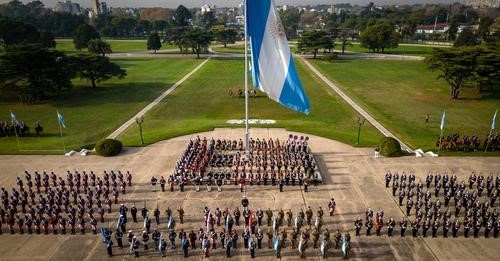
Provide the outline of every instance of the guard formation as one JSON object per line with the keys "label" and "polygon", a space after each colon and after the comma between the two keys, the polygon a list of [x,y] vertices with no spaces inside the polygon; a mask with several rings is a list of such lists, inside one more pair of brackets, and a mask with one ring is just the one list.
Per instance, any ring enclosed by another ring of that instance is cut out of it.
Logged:
{"label": "guard formation", "polygon": [[[385,184],[387,189],[392,189],[392,195],[398,198],[399,205],[405,209],[406,214],[396,223],[395,217],[390,217],[384,224],[384,212],[380,208],[376,213],[375,221],[373,221],[373,209],[367,208],[365,218],[366,236],[371,235],[371,229],[375,226],[376,234],[380,236],[382,227],[387,225],[387,235],[391,237],[396,226],[400,227],[400,235],[404,238],[407,229],[411,226],[411,233],[413,237],[421,236],[426,237],[430,236],[435,237],[441,236],[446,238],[450,235],[454,238],[459,236],[479,238],[481,234],[486,238],[498,238],[500,230],[500,220],[495,206],[500,189],[500,178],[498,174],[495,179],[492,174],[486,177],[472,172],[467,180],[457,181],[457,176],[452,173],[452,175],[428,172],[424,185],[420,180],[416,183],[414,172],[407,175],[404,171],[401,175],[388,171],[385,175]],[[358,237],[363,226],[363,220],[359,216],[354,225]]]}
{"label": "guard formation", "polygon": [[[138,232],[126,229],[129,209],[125,206],[121,206],[117,225],[114,233],[116,244],[119,248],[128,247],[131,255],[140,256],[144,254],[157,252],[164,258],[169,250],[181,249],[184,257],[194,256],[209,257],[212,250],[223,248],[227,258],[235,254],[233,249],[238,249],[242,244],[252,259],[256,256],[256,252],[266,248],[273,249],[276,257],[281,257],[281,250],[287,248],[296,249],[301,258],[305,258],[307,249],[311,248],[318,252],[324,258],[329,257],[329,249],[333,248],[343,252],[344,257],[348,257],[350,249],[350,235],[347,231],[343,236],[338,230],[331,236],[328,228],[324,227],[324,213],[321,207],[317,208],[315,216],[311,207],[299,210],[294,214],[291,209],[274,211],[270,209],[265,210],[261,208],[250,210],[248,199],[244,196],[241,208],[237,207],[233,209],[225,208],[218,208],[211,210],[206,206],[199,215],[202,226],[198,229],[184,227],[176,230],[176,219],[182,224],[184,217],[184,210],[180,207],[175,218],[173,212],[168,206],[164,213],[157,208],[153,212],[156,228],[152,231],[151,226],[150,210],[145,206],[140,210],[142,218],[137,218],[138,209],[134,206],[129,210],[134,223],[143,222],[143,230]],[[108,255],[112,256],[113,234],[108,228],[101,228],[101,233]],[[128,244],[123,243],[124,235],[128,240]],[[333,198],[328,205],[332,205]],[[160,227],[163,227],[164,235]]]}
{"label": "guard formation", "polygon": [[322,181],[318,171],[315,160],[308,145],[308,137],[290,135],[287,141],[256,139],[250,139],[248,156],[243,154],[243,140],[216,140],[197,137],[194,141],[190,140],[189,144],[176,165],[174,172],[168,179],[172,191],[175,185],[183,186],[189,183],[196,186],[197,191],[204,185],[211,189],[211,185],[217,185],[219,192],[223,184],[230,184],[239,185],[242,193],[246,185],[278,185],[282,191],[283,186],[304,186],[305,191],[310,183],[317,185]]}
{"label": "guard formation", "polygon": [[98,177],[93,171],[88,172],[67,171],[64,178],[52,172],[50,174],[45,171],[31,173],[25,170],[24,179],[17,177],[16,181],[17,189],[13,187],[10,194],[3,186],[0,190],[3,207],[0,207],[0,233],[4,232],[1,224],[6,224],[9,233],[32,234],[56,234],[60,233],[65,234],[85,233],[89,227],[93,234],[97,233],[98,222],[104,222],[106,214],[112,213],[113,205],[119,204],[119,195],[126,193],[127,186],[132,186],[132,174],[127,170],[125,174],[120,171],[104,171],[102,177]]}

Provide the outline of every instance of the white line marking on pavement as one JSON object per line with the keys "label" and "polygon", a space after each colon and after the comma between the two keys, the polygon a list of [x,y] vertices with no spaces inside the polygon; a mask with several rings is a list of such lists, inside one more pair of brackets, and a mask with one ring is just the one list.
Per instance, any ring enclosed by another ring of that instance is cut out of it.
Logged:
{"label": "white line marking on pavement", "polygon": [[138,113],[126,122],[120,127],[112,133],[106,138],[110,139],[114,139],[120,135],[122,133],[135,122],[136,118],[143,116],[160,102],[172,92],[179,86],[196,72],[207,63],[210,59],[210,57],[209,57],[189,73],[186,75],[172,86],[165,91],[165,92],[144,108]]}
{"label": "white line marking on pavement", "polygon": [[402,149],[412,153],[414,151],[388,130],[360,106],[356,103],[339,88],[334,84],[313,66],[310,62],[303,58],[304,57],[299,56],[300,58],[309,68],[312,71],[324,82],[359,113],[384,135],[387,137],[392,137],[396,139],[401,145]]}

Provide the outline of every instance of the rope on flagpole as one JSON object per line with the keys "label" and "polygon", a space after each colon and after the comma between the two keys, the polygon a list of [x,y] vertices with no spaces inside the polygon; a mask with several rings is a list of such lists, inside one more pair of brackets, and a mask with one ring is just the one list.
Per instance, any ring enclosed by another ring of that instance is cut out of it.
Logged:
{"label": "rope on flagpole", "polygon": [[244,0],[244,24],[245,22],[244,29],[245,33],[244,42],[244,46],[245,50],[244,52],[245,60],[244,58],[245,66],[245,143],[246,151],[245,149],[247,156],[249,153],[249,111],[248,90],[248,48],[247,15],[247,0]]}

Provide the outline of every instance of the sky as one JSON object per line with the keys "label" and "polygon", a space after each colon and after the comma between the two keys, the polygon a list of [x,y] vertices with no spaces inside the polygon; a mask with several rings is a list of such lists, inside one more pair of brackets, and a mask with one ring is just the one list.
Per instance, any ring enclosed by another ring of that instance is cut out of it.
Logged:
{"label": "sky", "polygon": [[[199,7],[205,4],[205,3],[222,7],[228,6],[231,7],[238,6],[238,4],[243,2],[243,0],[101,0],[108,4],[108,6],[117,7],[167,7],[174,8],[181,4],[182,4],[188,7]],[[367,0],[275,0],[275,5],[281,5],[288,4],[286,5],[329,4],[342,3],[349,2],[353,4],[364,5],[371,1]],[[465,0],[370,0],[376,4],[404,4],[427,3],[442,3],[465,2]],[[59,1],[67,1],[65,0],[40,0],[48,7],[52,7]],[[80,4],[84,7],[91,7],[91,0],[74,0],[72,1]],[[11,0],[0,0],[0,3],[6,3]],[[31,2],[31,0],[20,0],[23,2]]]}

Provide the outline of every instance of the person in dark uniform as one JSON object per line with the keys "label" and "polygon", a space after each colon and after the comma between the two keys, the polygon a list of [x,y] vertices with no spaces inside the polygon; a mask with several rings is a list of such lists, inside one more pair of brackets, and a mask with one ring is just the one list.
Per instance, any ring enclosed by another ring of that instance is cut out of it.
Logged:
{"label": "person in dark uniform", "polygon": [[108,256],[112,257],[110,256],[113,256],[112,249],[113,243],[111,239],[109,239],[106,243],[106,247],[108,255]]}
{"label": "person in dark uniform", "polygon": [[117,244],[120,249],[124,248],[123,247],[123,243],[122,240],[123,236],[123,232],[119,229],[118,228],[115,234],[115,239],[117,240]]}
{"label": "person in dark uniform", "polygon": [[400,233],[401,237],[405,237],[405,233],[407,228],[408,222],[403,216],[402,219],[399,223],[400,229]]}
{"label": "person in dark uniform", "polygon": [[386,188],[389,188],[390,182],[392,178],[392,175],[390,171],[388,171],[385,176],[386,186]]}
{"label": "person in dark uniform", "polygon": [[485,233],[484,231],[485,238],[489,238],[490,231],[492,230],[493,226],[493,221],[490,217],[487,222],[485,228]]}
{"label": "person in dark uniform", "polygon": [[283,179],[280,178],[278,182],[279,186],[280,193],[281,192],[283,192],[284,183]]}
{"label": "person in dark uniform", "polygon": [[354,235],[359,236],[360,236],[360,231],[363,224],[362,223],[362,219],[359,217],[358,217],[355,222],[354,224],[355,226],[356,234]]}
{"label": "person in dark uniform", "polygon": [[257,245],[258,249],[261,249],[262,247],[262,240],[264,236],[262,229],[259,227],[257,231],[256,237],[257,241]]}
{"label": "person in dark uniform", "polygon": [[393,196],[396,196],[396,194],[398,187],[398,183],[396,182],[394,182],[392,188],[392,192]]}
{"label": "person in dark uniform", "polygon": [[460,228],[460,223],[459,219],[455,219],[454,224],[453,222],[452,233],[453,237],[456,238],[457,236],[457,234]]}
{"label": "person in dark uniform", "polygon": [[162,192],[165,192],[165,188],[166,182],[165,178],[162,176],[161,175],[160,181],[160,185]]}
{"label": "person in dark uniform", "polygon": [[402,206],[404,198],[405,198],[405,191],[403,190],[402,189],[399,193],[399,206]]}
{"label": "person in dark uniform", "polygon": [[481,226],[481,222],[479,220],[475,220],[477,221],[474,224],[474,238],[478,238],[479,237],[479,233]]}
{"label": "person in dark uniform", "polygon": [[388,232],[388,236],[391,237],[392,237],[393,233],[393,230],[395,226],[395,222],[396,223],[393,217],[390,217],[388,221],[387,222]]}
{"label": "person in dark uniform", "polygon": [[420,224],[418,220],[414,220],[411,224],[412,228],[412,235],[414,238],[417,237],[419,228],[420,228]]}
{"label": "person in dark uniform", "polygon": [[437,219],[435,219],[433,223],[432,230],[432,237],[435,238],[437,237],[437,232],[439,228],[439,220]]}
{"label": "person in dark uniform", "polygon": [[187,238],[183,237],[181,241],[181,247],[183,251],[184,255],[185,259],[186,258],[190,257],[188,255],[189,243]]}
{"label": "person in dark uniform", "polygon": [[131,209],[131,213],[132,217],[134,223],[137,223],[137,213],[138,211],[135,205],[136,204],[134,204]]}
{"label": "person in dark uniform", "polygon": [[445,238],[449,237],[447,236],[448,232],[448,231],[451,225],[451,223],[449,219],[450,218],[445,218],[445,220],[443,226],[443,237]]}
{"label": "person in dark uniform", "polygon": [[431,223],[430,218],[426,218],[425,222],[424,220],[423,231],[423,237],[427,237],[427,233],[431,226]]}
{"label": "person in dark uniform", "polygon": [[464,223],[464,237],[467,238],[469,237],[469,234],[471,225],[471,221],[467,220],[465,220]]}
{"label": "person in dark uniform", "polygon": [[500,219],[497,218],[497,219],[494,225],[494,238],[498,238],[498,237],[500,230]]}
{"label": "person in dark uniform", "polygon": [[371,234],[371,230],[373,226],[373,222],[371,218],[368,218],[365,224],[366,228],[367,228],[366,233],[367,236],[370,236]]}
{"label": "person in dark uniform", "polygon": [[228,238],[225,242],[226,256],[228,258],[232,257],[231,256],[231,249],[233,241],[230,237],[229,235]]}

